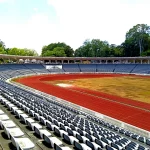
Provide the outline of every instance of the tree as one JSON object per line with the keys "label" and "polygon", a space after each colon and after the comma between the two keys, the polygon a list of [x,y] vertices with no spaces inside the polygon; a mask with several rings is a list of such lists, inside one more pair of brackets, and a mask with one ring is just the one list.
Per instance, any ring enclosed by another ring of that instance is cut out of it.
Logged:
{"label": "tree", "polygon": [[5,47],[5,46],[4,42],[0,40],[0,54],[6,54]]}
{"label": "tree", "polygon": [[[44,56],[54,56],[58,55],[58,57],[65,57],[63,56],[69,57],[73,57],[74,56],[74,52],[72,48],[68,45],[64,44],[66,43],[61,43],[60,42],[56,43],[52,43],[46,46],[43,46],[41,55]],[[60,50],[60,52],[57,51]],[[58,49],[55,49],[56,48]],[[60,55],[61,54],[63,55]]]}
{"label": "tree", "polygon": [[85,40],[85,41],[82,46],[79,47],[79,48],[75,50],[75,56],[78,57],[108,57],[109,55],[109,43],[106,41],[102,41],[98,39],[92,39],[91,41],[89,40]]}
{"label": "tree", "polygon": [[18,48],[14,47],[15,48],[10,48],[8,51],[9,56],[10,55],[14,55],[27,56],[38,56],[37,52],[34,50],[25,48],[23,49]]}
{"label": "tree", "polygon": [[[124,53],[130,56],[140,56],[142,52],[146,51],[147,50],[149,45],[148,42],[150,40],[148,40],[150,36],[150,26],[149,26],[146,24],[138,24],[134,26],[132,26],[134,27],[130,29],[126,34],[126,39],[124,43],[122,44],[127,52]],[[128,52],[131,51],[133,52]]]}

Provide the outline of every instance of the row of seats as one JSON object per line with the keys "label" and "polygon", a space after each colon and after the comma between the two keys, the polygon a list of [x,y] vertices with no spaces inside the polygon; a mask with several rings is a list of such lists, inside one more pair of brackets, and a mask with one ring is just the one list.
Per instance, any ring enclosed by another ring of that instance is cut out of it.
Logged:
{"label": "row of seats", "polygon": [[131,73],[146,74],[150,74],[150,65],[148,64],[62,64],[62,69],[60,69],[54,66],[58,66],[55,64],[53,64],[54,68],[52,69],[46,69],[46,65],[38,64],[1,64],[0,67],[0,79],[2,80],[6,80],[13,77],[18,76],[30,74],[34,74],[51,73],[55,73],[74,72],[105,72],[124,73]]}
{"label": "row of seats", "polygon": [[[84,117],[80,117],[81,113],[77,111],[77,112],[67,109],[67,106],[61,106],[61,104],[53,103],[49,102],[51,101],[44,100],[21,89],[15,87],[4,82],[1,82],[3,96],[4,96],[16,105],[22,109],[41,123],[46,126],[50,130],[70,144],[74,145],[78,149],[115,149],[142,149],[140,150],[148,149],[149,139],[144,138],[144,143],[139,140],[140,135],[138,135],[138,138],[131,137],[125,134],[121,134],[122,129],[115,127],[113,130],[113,126],[108,126],[108,123],[106,123],[102,120],[90,116],[83,113],[82,116]],[[29,126],[38,134],[41,135],[41,129],[39,124],[33,124],[33,122],[27,121]],[[13,106],[16,114],[25,121],[27,118],[20,115],[21,111],[17,110]],[[48,135],[43,135],[43,139],[47,142],[52,140]],[[131,133],[132,136],[137,134]],[[61,144],[57,146],[61,146]],[[138,143],[141,142],[141,144]],[[54,143],[53,146],[54,148]]]}
{"label": "row of seats", "polygon": [[[6,115],[1,109],[0,112],[0,128],[3,129],[8,138],[10,139],[12,143],[17,149],[17,150],[24,149],[30,149],[34,148],[34,143],[28,138],[24,136],[24,132],[22,132],[22,130],[10,119],[8,115]],[[0,97],[0,101],[3,105],[7,106],[6,105],[10,104],[10,102],[1,96]],[[16,114],[15,110],[14,113]]]}

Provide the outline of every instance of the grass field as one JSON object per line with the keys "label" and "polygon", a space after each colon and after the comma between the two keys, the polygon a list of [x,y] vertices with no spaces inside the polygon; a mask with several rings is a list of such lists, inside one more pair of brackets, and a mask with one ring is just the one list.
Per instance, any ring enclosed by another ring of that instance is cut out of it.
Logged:
{"label": "grass field", "polygon": [[126,76],[122,77],[118,77],[96,78],[91,78],[79,79],[71,80],[53,81],[48,81],[48,83],[52,84],[56,84],[61,83],[70,84],[77,87],[90,89],[93,90],[102,92],[106,93],[123,97],[127,98],[144,102],[149,103],[150,103],[150,78],[146,78],[130,76]]}

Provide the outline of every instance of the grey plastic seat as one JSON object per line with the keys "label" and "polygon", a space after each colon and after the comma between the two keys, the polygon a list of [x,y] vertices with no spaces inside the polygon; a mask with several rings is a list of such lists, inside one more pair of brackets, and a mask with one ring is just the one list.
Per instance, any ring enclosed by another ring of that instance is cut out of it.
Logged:
{"label": "grey plastic seat", "polygon": [[73,145],[74,144],[74,140],[75,141],[79,142],[79,140],[73,136],[70,136],[66,134],[63,134],[63,139],[68,143]]}
{"label": "grey plastic seat", "polygon": [[73,150],[71,148],[64,146],[60,147],[59,145],[55,144],[54,145],[54,149],[57,150]]}
{"label": "grey plastic seat", "polygon": [[75,148],[78,150],[93,150],[85,144],[84,143],[80,143],[75,141],[74,144]]}
{"label": "grey plastic seat", "polygon": [[45,135],[43,135],[44,141],[48,144],[49,144],[50,147],[54,148],[54,144],[55,144],[59,145],[57,146],[62,145],[62,140],[61,142],[58,138],[54,137],[49,137]]}
{"label": "grey plastic seat", "polygon": [[54,134],[55,132],[58,136],[63,137],[63,134],[67,134],[66,135],[69,133],[65,131],[60,129],[57,127],[58,128],[54,127]]}
{"label": "grey plastic seat", "polygon": [[45,134],[47,136],[49,136],[47,137],[51,136],[51,133],[49,132],[45,129],[39,129],[38,127],[34,126],[34,129],[35,133],[43,139]]}

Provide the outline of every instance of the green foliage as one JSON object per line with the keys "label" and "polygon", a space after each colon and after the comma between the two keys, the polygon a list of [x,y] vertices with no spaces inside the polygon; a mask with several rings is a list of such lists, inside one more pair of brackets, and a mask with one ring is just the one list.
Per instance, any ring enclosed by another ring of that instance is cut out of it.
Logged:
{"label": "green foliage", "polygon": [[110,44],[106,41],[102,41],[98,39],[93,39],[90,41],[91,40],[86,40],[83,44],[82,46],[77,49],[76,48],[75,55],[77,57],[109,57],[122,56],[123,49],[122,48],[122,47],[114,45],[108,45]]}
{"label": "green foliage", "polygon": [[6,54],[5,47],[5,46],[4,42],[0,40],[0,54]]}
{"label": "green foliage", "polygon": [[124,52],[125,56],[131,57],[135,56],[139,56],[145,52],[150,48],[150,39],[149,41],[150,35],[150,26],[149,26],[145,24],[137,24],[137,25],[130,29],[126,34],[126,39],[124,43],[122,43],[123,49],[124,47]]}
{"label": "green foliage", "polygon": [[35,50],[24,48],[23,49],[14,47],[15,48],[6,48],[4,43],[0,40],[0,54],[16,55],[27,56],[38,56],[37,52]]}
{"label": "green foliage", "polygon": [[69,57],[73,57],[74,53],[73,49],[68,45],[64,44],[66,43],[61,43],[60,42],[56,43],[52,43],[46,46],[43,46],[42,50],[42,54],[41,55],[45,57],[45,56],[58,57],[66,57],[64,56]]}
{"label": "green foliage", "polygon": [[27,49],[28,48],[21,49],[17,48],[13,47],[15,48],[8,49],[7,54],[11,55],[15,55],[26,56],[38,56],[37,52],[35,50]]}
{"label": "green foliage", "polygon": [[[52,43],[48,45],[44,46],[43,45],[41,56],[45,57],[49,56],[54,57],[100,57],[120,57],[124,56],[126,57],[145,56],[150,56],[150,27],[146,24],[138,24],[134,26],[126,33],[126,38],[124,42],[120,45],[109,44],[107,41],[102,41],[99,39],[85,40],[83,44],[77,49],[74,51],[70,46],[60,42],[56,43]],[[27,48],[22,49],[14,47],[15,48],[6,48],[4,42],[0,40],[0,54],[18,55],[27,56],[36,56],[38,55],[36,51],[31,49],[25,49]]]}

